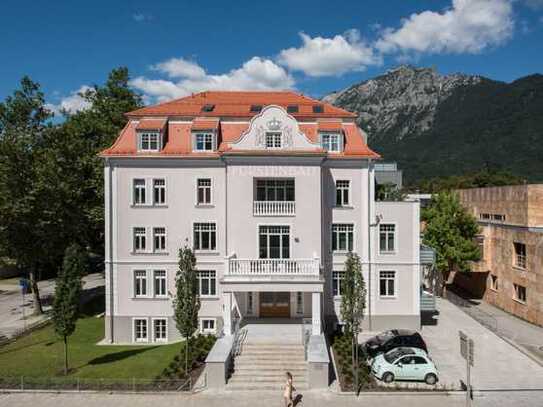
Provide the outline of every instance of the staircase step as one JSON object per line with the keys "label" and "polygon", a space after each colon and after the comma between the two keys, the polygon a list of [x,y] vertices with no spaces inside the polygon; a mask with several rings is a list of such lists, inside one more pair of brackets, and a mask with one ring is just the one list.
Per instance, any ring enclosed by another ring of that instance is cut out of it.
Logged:
{"label": "staircase step", "polygon": [[[280,391],[284,389],[285,383],[266,382],[250,383],[249,382],[243,383],[229,383],[225,386],[227,390],[257,390],[261,391],[270,390],[275,390]],[[308,390],[308,386],[305,382],[304,384],[295,385],[295,388],[299,391]]]}
{"label": "staircase step", "polygon": [[[281,380],[286,380],[285,374],[287,370],[273,370],[269,371],[251,370],[239,370],[235,369],[233,373],[232,377],[266,377],[277,378]],[[296,378],[304,378],[306,375],[306,370],[298,369],[290,369],[289,372]]]}
{"label": "staircase step", "polygon": [[281,366],[306,367],[307,363],[303,359],[297,360],[292,360],[270,359],[263,359],[253,358],[249,359],[245,358],[246,359],[241,359],[236,358],[234,361],[234,365],[239,366],[254,366],[260,368],[264,366],[277,366],[277,365]]}

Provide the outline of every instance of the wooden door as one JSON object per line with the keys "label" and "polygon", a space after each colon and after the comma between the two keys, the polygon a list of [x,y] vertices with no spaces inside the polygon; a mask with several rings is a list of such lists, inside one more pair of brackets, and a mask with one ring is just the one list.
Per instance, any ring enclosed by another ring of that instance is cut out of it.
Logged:
{"label": "wooden door", "polygon": [[290,292],[260,292],[260,317],[277,317],[290,318]]}

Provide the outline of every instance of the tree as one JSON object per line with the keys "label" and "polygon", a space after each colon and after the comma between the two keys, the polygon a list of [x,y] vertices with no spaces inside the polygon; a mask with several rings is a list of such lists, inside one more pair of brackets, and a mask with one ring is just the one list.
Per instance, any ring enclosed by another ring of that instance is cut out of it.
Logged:
{"label": "tree", "polygon": [[195,268],[196,264],[196,258],[191,248],[186,245],[181,249],[179,249],[179,267],[176,276],[176,291],[173,303],[176,326],[181,335],[185,338],[185,373],[188,374],[189,370],[189,366],[188,362],[189,354],[190,339],[195,332],[198,326],[198,312],[200,308],[200,301],[198,293],[198,286],[197,273]]}
{"label": "tree", "polygon": [[15,261],[18,268],[28,273],[34,298],[35,314],[42,314],[42,308],[37,281],[40,269],[52,262],[56,253],[54,249],[57,235],[53,226],[56,214],[50,211],[48,197],[43,191],[47,181],[43,179],[41,170],[44,159],[44,140],[51,127],[45,123],[53,116],[45,107],[44,97],[39,85],[26,76],[20,81],[20,87],[0,105],[0,250],[3,255]]}
{"label": "tree", "polygon": [[340,312],[342,320],[344,324],[345,334],[351,337],[352,349],[351,347],[353,375],[355,380],[355,391],[358,391],[358,373],[359,369],[358,350],[358,336],[361,330],[361,324],[364,314],[366,299],[366,294],[365,283],[362,274],[362,268],[359,256],[355,253],[349,252],[346,259],[344,276],[341,287],[342,298]]}
{"label": "tree", "polygon": [[432,205],[422,211],[422,218],[426,223],[424,234],[423,243],[433,248],[436,252],[436,268],[443,276],[441,290],[442,291],[451,271],[455,270],[464,271],[469,271],[469,261],[477,261],[480,257],[479,249],[474,239],[479,230],[476,219],[463,208],[456,193],[452,192],[441,192],[433,197]]}
{"label": "tree", "polygon": [[76,244],[72,244],[66,250],[62,268],[56,280],[52,317],[55,331],[59,337],[63,339],[64,347],[64,374],[67,375],[68,371],[68,338],[74,332],[79,313],[79,307],[82,288],[82,275],[87,273],[87,258],[80,246]]}

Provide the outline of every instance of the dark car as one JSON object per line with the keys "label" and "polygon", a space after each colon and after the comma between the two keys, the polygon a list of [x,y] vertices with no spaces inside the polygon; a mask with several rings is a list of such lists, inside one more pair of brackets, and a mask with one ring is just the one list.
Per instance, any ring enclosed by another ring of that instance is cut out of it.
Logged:
{"label": "dark car", "polygon": [[421,349],[427,351],[426,345],[423,339],[419,333],[415,331],[400,329],[396,330],[389,330],[367,340],[364,346],[367,356],[372,358],[381,353],[385,353],[392,349],[399,347],[412,347]]}

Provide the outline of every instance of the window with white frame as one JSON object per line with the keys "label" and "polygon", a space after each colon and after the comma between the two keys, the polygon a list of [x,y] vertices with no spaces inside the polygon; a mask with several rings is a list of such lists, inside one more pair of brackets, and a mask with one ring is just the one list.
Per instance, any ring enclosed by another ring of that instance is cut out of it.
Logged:
{"label": "window with white frame", "polygon": [[527,292],[526,287],[517,284],[513,284],[514,292],[514,296],[513,298],[517,301],[522,303],[526,303],[527,296]]}
{"label": "window with white frame", "polygon": [[321,145],[324,150],[331,152],[341,152],[342,149],[341,134],[337,133],[321,133]]}
{"label": "window with white frame", "polygon": [[153,274],[154,292],[155,297],[165,297],[167,294],[167,288],[166,271],[164,270],[154,270]]}
{"label": "window with white frame", "polygon": [[270,178],[268,179],[257,179],[255,184],[256,188],[256,201],[295,201],[295,179],[278,179]]}
{"label": "window with white frame", "polygon": [[153,322],[153,327],[154,341],[158,342],[162,342],[167,341],[167,321],[168,320],[160,318],[162,319],[154,319]]}
{"label": "window with white frame", "polygon": [[212,180],[209,178],[201,178],[197,180],[197,205],[210,205],[212,201],[211,202],[212,196]]}
{"label": "window with white frame", "polygon": [[297,292],[296,295],[296,312],[298,315],[302,315],[303,313],[303,292]]}
{"label": "window with white frame", "polygon": [[201,319],[201,332],[204,333],[215,333],[216,329],[216,323],[215,319]]}
{"label": "window with white frame", "polygon": [[141,319],[137,318],[139,319],[134,319],[134,338],[135,342],[145,342],[149,339],[148,338],[147,319]]}
{"label": "window with white frame", "polygon": [[344,252],[353,250],[354,234],[354,224],[332,224],[332,250],[337,251]]}
{"label": "window with white frame", "polygon": [[197,271],[198,287],[198,294],[203,297],[216,296],[216,271]]}
{"label": "window with white frame", "polygon": [[166,201],[166,183],[165,179],[154,179],[153,182],[153,190],[154,204],[157,205],[164,205]]}
{"label": "window with white frame", "polygon": [[254,302],[254,296],[252,292],[248,292],[247,295],[247,313],[248,315],[252,315],[253,314]]}
{"label": "window with white frame", "polygon": [[522,243],[516,242],[513,243],[514,249],[514,255],[513,262],[514,266],[519,268],[526,269],[526,245]]}
{"label": "window with white frame", "polygon": [[194,143],[195,141],[194,150],[197,151],[213,151],[214,149],[214,141],[215,135],[212,133],[207,132],[205,133],[196,133],[194,136]]}
{"label": "window with white frame", "polygon": [[146,297],[147,295],[147,274],[146,270],[138,270],[134,271],[134,291],[135,297]]}
{"label": "window with white frame", "polygon": [[380,224],[379,226],[380,240],[380,244],[379,248],[381,253],[391,253],[395,251],[396,244],[395,239],[395,224]]}
{"label": "window with white frame", "polygon": [[379,295],[382,297],[396,297],[395,284],[395,277],[396,271],[380,271],[379,276]]}
{"label": "window with white frame", "polygon": [[348,206],[350,203],[350,180],[336,180],[336,206]]}
{"label": "window with white frame", "polygon": [[162,252],[166,251],[166,228],[162,227],[154,227],[153,230],[153,250],[156,252]]}
{"label": "window with white frame", "polygon": [[133,238],[134,252],[144,252],[146,249],[146,228],[144,227],[135,227],[133,230]]}
{"label": "window with white frame", "polygon": [[334,297],[343,295],[342,294],[342,288],[344,277],[344,272],[342,271],[333,271],[332,274],[332,293]]}
{"label": "window with white frame", "polygon": [[139,141],[139,151],[159,151],[160,147],[160,134],[157,132],[142,132],[138,133]]}
{"label": "window with white frame", "polygon": [[216,250],[216,223],[195,223],[193,236],[194,240],[194,250],[201,250],[205,251]]}
{"label": "window with white frame", "polygon": [[498,291],[499,289],[499,283],[498,276],[491,274],[490,277],[490,288],[495,291]]}
{"label": "window with white frame", "polygon": [[266,148],[271,149],[277,149],[282,147],[282,133],[280,132],[267,132],[266,135]]}
{"label": "window with white frame", "polygon": [[133,182],[133,201],[134,205],[144,205],[146,202],[146,183],[145,179],[134,179]]}

